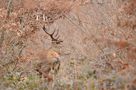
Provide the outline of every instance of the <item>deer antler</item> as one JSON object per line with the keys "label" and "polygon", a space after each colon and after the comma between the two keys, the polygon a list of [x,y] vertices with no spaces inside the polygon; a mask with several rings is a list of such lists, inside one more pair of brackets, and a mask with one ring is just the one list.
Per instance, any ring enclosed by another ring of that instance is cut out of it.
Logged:
{"label": "deer antler", "polygon": [[[43,29],[47,35],[48,34],[52,40],[52,42],[55,42],[56,44],[60,44],[61,42],[64,42],[62,40],[59,40],[60,35],[57,34],[59,33],[59,29],[58,28],[56,34],[55,33],[56,30],[53,31],[53,33],[50,34],[49,32],[47,32],[45,26],[43,26]],[[54,37],[54,36],[56,36]],[[57,37],[55,38],[55,37]]]}

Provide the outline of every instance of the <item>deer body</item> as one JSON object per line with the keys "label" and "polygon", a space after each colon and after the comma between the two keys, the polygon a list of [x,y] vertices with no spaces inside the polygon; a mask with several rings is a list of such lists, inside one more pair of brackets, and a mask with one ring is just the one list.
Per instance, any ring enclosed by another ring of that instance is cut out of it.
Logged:
{"label": "deer body", "polygon": [[40,75],[41,76],[48,80],[48,81],[52,81],[53,79],[52,75],[50,75],[51,71],[54,71],[52,72],[57,73],[60,67],[59,54],[56,52],[52,50],[50,50],[46,52],[42,52],[38,55],[40,62],[37,64],[36,71],[38,71]]}

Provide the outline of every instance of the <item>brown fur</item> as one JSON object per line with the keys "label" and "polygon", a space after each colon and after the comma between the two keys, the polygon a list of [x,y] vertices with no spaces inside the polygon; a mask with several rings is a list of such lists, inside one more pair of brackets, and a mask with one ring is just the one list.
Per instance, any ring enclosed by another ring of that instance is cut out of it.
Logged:
{"label": "brown fur", "polygon": [[52,50],[47,51],[49,52],[44,52],[44,51],[40,53],[39,54],[39,59],[40,61],[37,65],[36,70],[39,74],[42,78],[43,77],[49,81],[49,82],[53,80],[53,76],[51,75],[50,74],[51,70],[53,70],[56,74],[58,71],[60,66],[60,62],[58,58],[59,56],[60,55],[56,52]]}

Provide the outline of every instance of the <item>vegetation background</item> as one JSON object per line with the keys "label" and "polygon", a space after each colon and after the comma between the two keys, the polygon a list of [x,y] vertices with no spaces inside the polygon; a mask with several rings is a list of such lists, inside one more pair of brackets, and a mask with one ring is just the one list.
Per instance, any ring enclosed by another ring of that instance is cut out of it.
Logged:
{"label": "vegetation background", "polygon": [[[136,90],[136,0],[0,0],[0,83],[0,90]],[[47,64],[47,60],[53,61],[56,54],[58,58],[59,56],[60,67],[57,73],[52,70],[48,72],[43,71],[47,68],[52,68],[54,64],[48,65]],[[56,36],[59,35],[59,38],[64,42],[58,43],[54,43],[48,34],[42,29],[44,25],[46,29],[49,33],[59,30]],[[48,75],[46,77],[40,76],[36,69],[38,64],[40,60],[45,60],[44,65],[47,65],[44,69],[41,69],[42,74]]]}

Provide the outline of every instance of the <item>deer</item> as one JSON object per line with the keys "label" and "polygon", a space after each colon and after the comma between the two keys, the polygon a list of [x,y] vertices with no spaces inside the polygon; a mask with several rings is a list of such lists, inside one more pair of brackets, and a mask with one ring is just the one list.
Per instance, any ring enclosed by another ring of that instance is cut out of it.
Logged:
{"label": "deer", "polygon": [[[51,49],[47,50],[44,50],[37,54],[38,58],[39,56],[39,61],[41,61],[37,64],[36,69],[36,70],[39,74],[41,78],[42,77],[46,79],[47,79],[48,82],[53,81],[53,77],[54,76],[50,75],[53,70],[54,75],[55,74],[57,74],[60,68],[60,61],[59,59],[60,55],[55,51]],[[42,27],[44,28],[42,28],[47,35],[49,35],[52,41],[52,43],[59,44],[62,42],[64,42],[58,38],[61,36],[58,35],[59,31],[58,29],[53,31],[52,33],[47,32],[47,30],[45,26]]]}
{"label": "deer", "polygon": [[[52,41],[52,43],[59,44],[63,42],[63,41],[59,39],[60,35],[58,35],[59,31],[59,29],[57,29],[57,31],[56,29],[51,33],[47,32],[47,30],[45,26],[42,27],[44,28],[42,28],[47,35],[49,35]],[[56,35],[55,32],[55,30],[56,31]],[[56,38],[55,39],[55,37],[56,37]]]}
{"label": "deer", "polygon": [[35,70],[39,73],[40,77],[42,77],[48,81],[48,82],[53,81],[53,76],[50,74],[57,74],[60,68],[60,62],[59,58],[60,56],[56,51],[52,50],[48,50],[46,51],[44,50],[39,53],[37,55],[39,59],[39,63],[37,65]]}

